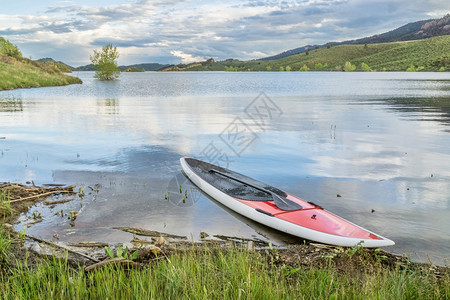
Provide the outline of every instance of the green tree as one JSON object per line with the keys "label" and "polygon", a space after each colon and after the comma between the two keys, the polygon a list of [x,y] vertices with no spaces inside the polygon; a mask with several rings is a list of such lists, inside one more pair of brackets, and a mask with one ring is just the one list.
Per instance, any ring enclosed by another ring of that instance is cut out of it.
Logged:
{"label": "green tree", "polygon": [[351,63],[347,61],[344,65],[343,70],[343,71],[347,72],[351,72],[355,70],[356,68],[356,66],[351,64]]}
{"label": "green tree", "polygon": [[238,71],[238,67],[236,66],[237,67],[229,66],[225,66],[224,69],[225,67],[225,71],[230,72],[236,72]]}
{"label": "green tree", "polygon": [[282,66],[280,66],[279,71],[284,71],[284,67]]}
{"label": "green tree", "polygon": [[285,70],[288,72],[291,71],[291,67],[290,66],[286,66]]}
{"label": "green tree", "polygon": [[361,69],[365,72],[371,72],[372,70],[369,65],[363,62],[362,64],[361,62]]}
{"label": "green tree", "polygon": [[272,67],[271,66],[267,66],[266,69],[266,71],[272,71]]}
{"label": "green tree", "polygon": [[328,65],[327,63],[323,64],[319,62],[320,63],[316,63],[314,66],[314,69],[317,70],[323,69],[329,66]]}
{"label": "green tree", "polygon": [[120,71],[118,67],[117,60],[119,56],[119,52],[117,51],[117,47],[113,47],[111,43],[102,48],[101,52],[94,50],[94,54],[89,58],[94,65],[96,71],[95,78],[98,78],[102,80],[114,80],[120,76]]}
{"label": "green tree", "polygon": [[416,70],[415,66],[414,65],[410,65],[406,70],[406,72],[415,72]]}
{"label": "green tree", "polygon": [[310,70],[308,66],[304,65],[300,68],[299,72],[300,71],[309,71]]}
{"label": "green tree", "polygon": [[13,57],[20,58],[22,57],[22,53],[19,51],[18,47],[2,37],[0,37],[0,53],[4,54],[4,55]]}

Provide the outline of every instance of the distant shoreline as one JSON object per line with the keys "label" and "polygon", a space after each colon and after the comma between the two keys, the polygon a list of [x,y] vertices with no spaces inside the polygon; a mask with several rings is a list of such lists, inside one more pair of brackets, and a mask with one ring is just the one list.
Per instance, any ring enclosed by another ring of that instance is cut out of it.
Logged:
{"label": "distant shoreline", "polygon": [[173,65],[157,71],[212,71],[245,72],[252,71],[256,72],[265,71],[275,72],[312,71],[339,71],[350,72],[355,71],[368,72],[393,71],[397,72],[434,71],[446,72],[450,71],[450,59],[442,49],[450,49],[450,34],[426,39],[407,41],[372,44],[352,44],[311,48],[304,52],[272,60],[254,60],[242,61],[235,59],[229,59],[222,61],[216,61],[210,57],[207,61]]}

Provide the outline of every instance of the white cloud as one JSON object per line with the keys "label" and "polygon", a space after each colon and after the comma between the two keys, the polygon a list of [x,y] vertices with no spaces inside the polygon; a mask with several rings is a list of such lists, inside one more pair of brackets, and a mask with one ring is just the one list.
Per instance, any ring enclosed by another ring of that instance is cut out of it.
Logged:
{"label": "white cloud", "polygon": [[[86,0],[72,1],[58,1],[42,0],[33,13],[29,13],[31,6],[21,15],[20,5],[25,5],[25,0],[16,0],[14,5],[9,6],[5,11],[11,12],[18,6],[14,14],[0,14],[0,34],[19,46],[26,56],[50,56],[51,49],[61,49],[59,59],[69,63],[74,61],[72,52],[88,53],[106,43],[112,43],[123,49],[120,64],[138,63],[143,61],[133,61],[138,57],[149,57],[150,53],[162,63],[190,62],[210,57],[225,58],[252,59],[251,54],[275,54],[310,43],[317,44],[366,36],[390,30],[410,22],[440,16],[438,12],[450,12],[449,1],[433,0],[426,4],[416,0],[359,0],[349,1],[313,0],[245,1],[231,0],[226,2],[214,0],[197,1],[127,0],[101,0],[90,2]],[[89,56],[77,58],[76,62],[83,61],[89,64]]]}
{"label": "white cloud", "polygon": [[251,57],[256,59],[261,58],[263,58],[269,56],[269,54],[259,51],[253,51],[251,52],[243,51],[243,55],[245,55],[247,57]]}
{"label": "white cloud", "polygon": [[207,58],[200,56],[196,56],[194,57],[193,55],[185,53],[182,51],[177,50],[173,50],[169,52],[175,56],[181,58],[181,62],[186,64],[196,62],[205,61]]}

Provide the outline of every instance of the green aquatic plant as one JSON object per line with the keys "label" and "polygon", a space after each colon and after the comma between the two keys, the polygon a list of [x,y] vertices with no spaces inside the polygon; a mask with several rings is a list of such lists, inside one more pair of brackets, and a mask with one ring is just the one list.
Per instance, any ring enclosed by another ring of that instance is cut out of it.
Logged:
{"label": "green aquatic plant", "polygon": [[364,249],[362,245],[363,243],[363,241],[360,241],[354,246],[345,251],[346,253],[349,257],[353,257],[356,253],[360,254]]}
{"label": "green aquatic plant", "polygon": [[36,220],[42,219],[42,213],[38,211],[35,210],[34,212],[33,210],[32,217],[35,221]]}
{"label": "green aquatic plant", "polygon": [[24,227],[18,234],[18,235],[21,240],[25,240],[26,236],[26,227]]}
{"label": "green aquatic plant", "polygon": [[185,203],[186,203],[186,199],[188,198],[188,193],[187,189],[186,189],[182,198],[182,202]]}
{"label": "green aquatic plant", "polygon": [[74,210],[70,210],[69,212],[69,216],[68,219],[71,219],[69,220],[73,221],[77,218],[75,217],[77,216],[75,211]]}
{"label": "green aquatic plant", "polygon": [[121,258],[133,261],[137,259],[138,251],[139,250],[135,250],[133,253],[129,253],[129,249],[128,247],[122,248],[123,247],[118,247],[116,253],[114,254],[112,250],[107,246],[105,246],[104,248],[107,256],[112,259],[117,258]]}

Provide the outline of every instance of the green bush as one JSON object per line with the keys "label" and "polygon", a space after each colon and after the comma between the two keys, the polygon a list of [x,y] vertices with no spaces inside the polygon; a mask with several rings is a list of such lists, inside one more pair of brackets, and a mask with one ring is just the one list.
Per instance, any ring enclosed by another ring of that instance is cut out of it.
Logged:
{"label": "green bush", "polygon": [[4,54],[4,55],[12,57],[20,58],[22,57],[22,53],[19,51],[18,47],[2,37],[0,37],[0,53]]}
{"label": "green bush", "polygon": [[415,72],[416,70],[415,66],[414,65],[410,65],[406,70],[406,72]]}
{"label": "green bush", "polygon": [[238,67],[229,66],[225,66],[225,71],[232,72],[237,72],[238,68]]}
{"label": "green bush", "polygon": [[309,71],[310,70],[308,66],[304,65],[300,68],[300,71]]}
{"label": "green bush", "polygon": [[93,63],[96,73],[94,77],[103,80],[114,80],[120,76],[120,71],[118,67],[117,60],[119,56],[119,51],[118,53],[117,47],[115,47],[111,44],[107,44],[109,45],[103,46],[101,51],[94,50],[94,54],[90,58],[91,62]]}
{"label": "green bush", "polygon": [[371,72],[372,70],[369,65],[363,62],[362,64],[361,62],[361,69],[365,72]]}
{"label": "green bush", "polygon": [[318,64],[317,62],[314,66],[314,69],[317,70],[323,69],[328,67],[328,64],[327,63],[323,64],[319,62]]}
{"label": "green bush", "polygon": [[356,68],[356,66],[351,64],[352,63],[348,61],[346,62],[345,63],[343,69],[344,72],[351,72],[355,70]]}

